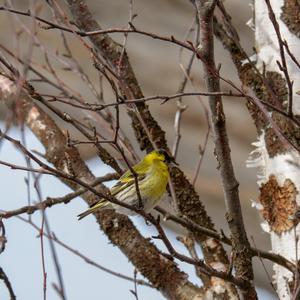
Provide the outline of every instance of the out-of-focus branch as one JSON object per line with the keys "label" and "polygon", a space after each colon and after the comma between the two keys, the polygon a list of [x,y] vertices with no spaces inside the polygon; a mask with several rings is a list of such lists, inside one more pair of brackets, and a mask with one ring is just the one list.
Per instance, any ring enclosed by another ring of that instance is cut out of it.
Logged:
{"label": "out-of-focus branch", "polygon": [[[100,226],[110,239],[112,243],[118,247],[141,273],[145,277],[169,299],[188,299],[196,297],[202,298],[204,291],[190,283],[187,279],[187,275],[179,270],[175,263],[164,256],[149,240],[144,238],[138,231],[128,217],[119,214],[111,210],[106,210],[95,213],[95,215]],[[90,185],[94,183],[96,179],[82,160],[76,148],[67,145],[67,140],[63,133],[51,118],[28,96],[24,90],[21,90],[17,103],[21,109],[25,123],[32,131],[45,147],[47,160],[53,164],[58,171],[57,172],[63,174],[70,174],[70,179],[75,178],[84,183],[86,188]],[[9,102],[15,101],[14,97],[16,94],[15,83],[6,77],[0,76],[0,88],[3,100]],[[94,193],[90,192],[86,192],[82,196],[89,204],[93,204],[98,200],[98,196]],[[81,188],[75,182],[67,179],[67,175],[65,181],[71,188],[76,189]],[[98,194],[105,194],[106,188],[100,184],[94,189],[103,192]]]}
{"label": "out-of-focus branch", "polygon": [[[223,109],[222,100],[221,96],[209,96],[209,105],[211,113],[211,120],[215,145],[215,152],[218,163],[224,192],[226,209],[227,209],[226,217],[230,228],[234,254],[235,258],[233,262],[237,276],[245,279],[249,282],[249,286],[242,291],[246,299],[257,299],[256,291],[252,283],[253,279],[252,256],[244,225],[240,203],[238,187],[239,185],[235,177],[234,171],[231,159],[229,143],[226,130],[225,115]],[[216,92],[220,91],[220,85],[218,73],[214,59],[213,15],[216,3],[216,0],[195,0],[198,13],[200,25],[200,44],[198,48],[201,55],[206,80],[206,87],[209,92]]]}
{"label": "out-of-focus branch", "polygon": [[3,281],[6,286],[10,296],[10,300],[16,300],[16,297],[13,289],[9,279],[3,269],[0,266],[0,279],[3,280]]}
{"label": "out-of-focus branch", "polygon": [[[195,248],[195,240],[190,236],[186,236],[182,237],[177,237],[177,240],[181,242],[186,248],[188,251],[190,255],[193,259],[199,260],[199,258],[197,252]],[[195,266],[195,272],[197,276],[201,279],[202,279],[203,275],[199,267]]]}

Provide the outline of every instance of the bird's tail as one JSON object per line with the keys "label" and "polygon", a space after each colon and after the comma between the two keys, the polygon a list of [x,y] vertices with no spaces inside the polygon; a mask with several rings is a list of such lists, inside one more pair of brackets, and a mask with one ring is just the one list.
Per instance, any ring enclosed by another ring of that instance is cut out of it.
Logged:
{"label": "bird's tail", "polygon": [[78,218],[78,220],[80,220],[85,217],[92,213],[98,209],[105,207],[108,203],[108,202],[104,200],[101,200],[97,202],[96,203],[91,205],[90,208],[85,211],[77,216]]}

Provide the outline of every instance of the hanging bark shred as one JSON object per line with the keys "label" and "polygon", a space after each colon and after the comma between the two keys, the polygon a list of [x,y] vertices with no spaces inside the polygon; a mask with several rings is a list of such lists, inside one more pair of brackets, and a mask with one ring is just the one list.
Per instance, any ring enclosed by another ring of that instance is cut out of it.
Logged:
{"label": "hanging bark shred", "polygon": [[271,175],[267,183],[263,184],[260,188],[260,193],[259,200],[263,207],[262,211],[262,215],[269,225],[272,231],[277,232],[275,233],[280,234],[291,229],[296,225],[295,223],[294,216],[297,210],[296,195],[297,197],[298,192],[293,182],[289,179],[285,179],[283,186],[280,186],[275,176]]}

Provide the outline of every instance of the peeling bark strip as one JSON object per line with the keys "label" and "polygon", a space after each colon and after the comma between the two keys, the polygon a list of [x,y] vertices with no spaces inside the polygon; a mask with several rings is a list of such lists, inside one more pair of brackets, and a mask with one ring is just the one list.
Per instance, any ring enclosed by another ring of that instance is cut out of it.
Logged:
{"label": "peeling bark strip", "polygon": [[259,200],[263,207],[262,210],[262,214],[264,218],[268,223],[271,229],[278,234],[280,234],[293,228],[295,225],[294,217],[297,210],[296,196],[298,192],[294,184],[290,179],[286,179],[283,186],[280,187],[274,175],[270,175],[268,181],[260,187],[260,193]]}
{"label": "peeling bark strip", "polygon": [[[120,57],[123,49],[120,45],[110,38],[108,34],[91,35],[89,38],[97,50],[109,63],[113,70],[120,70],[120,79],[118,83],[120,89],[127,99],[135,99],[142,98],[143,96],[125,50],[123,53],[122,61],[120,63]],[[199,196],[191,184],[184,175],[182,171],[177,168],[172,168],[171,173],[171,177],[175,187],[176,198],[181,214],[199,224],[215,231],[214,226],[199,198]],[[76,23],[82,31],[93,31],[101,29],[100,25],[95,21],[85,2],[81,0],[67,0],[71,12]],[[167,144],[165,138],[165,134],[151,115],[147,105],[142,102],[138,102],[136,107],[151,136],[152,140],[158,148],[162,148],[167,149]],[[207,237],[198,233],[194,236],[201,245],[203,249],[205,260],[210,266],[216,263],[222,263],[225,270],[228,268],[229,262],[225,251],[220,241],[214,240],[214,250],[210,249],[209,243],[205,243]],[[141,123],[135,111],[128,107],[128,113],[132,119],[132,125],[137,139],[142,150],[146,149],[148,151],[153,149],[152,143],[147,136]],[[231,285],[229,293],[236,295],[236,289]],[[207,282],[212,285],[211,278],[207,278]],[[225,281],[223,286],[230,286]]]}
{"label": "peeling bark strip", "polygon": [[[110,211],[100,212],[96,215],[97,221],[108,236],[113,244],[117,246],[129,259],[138,270],[165,295],[166,299],[179,300],[203,299],[204,295],[203,289],[197,287],[188,281],[186,274],[180,271],[174,262],[163,257],[160,251],[147,239],[140,235],[137,229],[127,216],[118,214],[111,210]],[[17,101],[25,123],[32,131],[45,147],[47,160],[51,163],[59,170],[74,175],[83,182],[92,184],[96,179],[81,158],[76,148],[67,146],[66,138],[61,130],[53,120],[22,90],[19,95],[17,94],[17,89],[14,82],[7,78],[1,75],[0,78],[0,90],[1,100],[5,102],[9,106],[13,106]],[[95,203],[98,199],[92,192],[87,192],[81,196],[88,204]],[[107,190],[103,184],[97,186],[97,190],[105,194]],[[72,189],[76,190],[80,187],[75,184],[76,183],[66,182]]]}

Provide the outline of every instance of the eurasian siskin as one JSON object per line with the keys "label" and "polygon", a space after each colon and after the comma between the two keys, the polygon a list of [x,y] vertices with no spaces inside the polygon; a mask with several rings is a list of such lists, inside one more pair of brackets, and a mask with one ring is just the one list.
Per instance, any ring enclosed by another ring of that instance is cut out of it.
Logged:
{"label": "eurasian siskin", "polygon": [[[141,196],[142,206],[145,212],[149,212],[158,204],[166,190],[169,176],[168,163],[174,161],[165,150],[155,150],[148,154],[137,164],[133,168],[133,169],[137,175],[139,191]],[[121,176],[116,184],[110,190],[112,195],[118,200],[135,207],[139,207],[139,202],[136,189],[135,178],[132,172],[128,170]],[[119,212],[129,215],[135,214],[134,212],[118,205],[111,203],[105,199],[101,199],[84,212],[78,215],[79,220],[99,209],[106,208],[113,208]]]}

